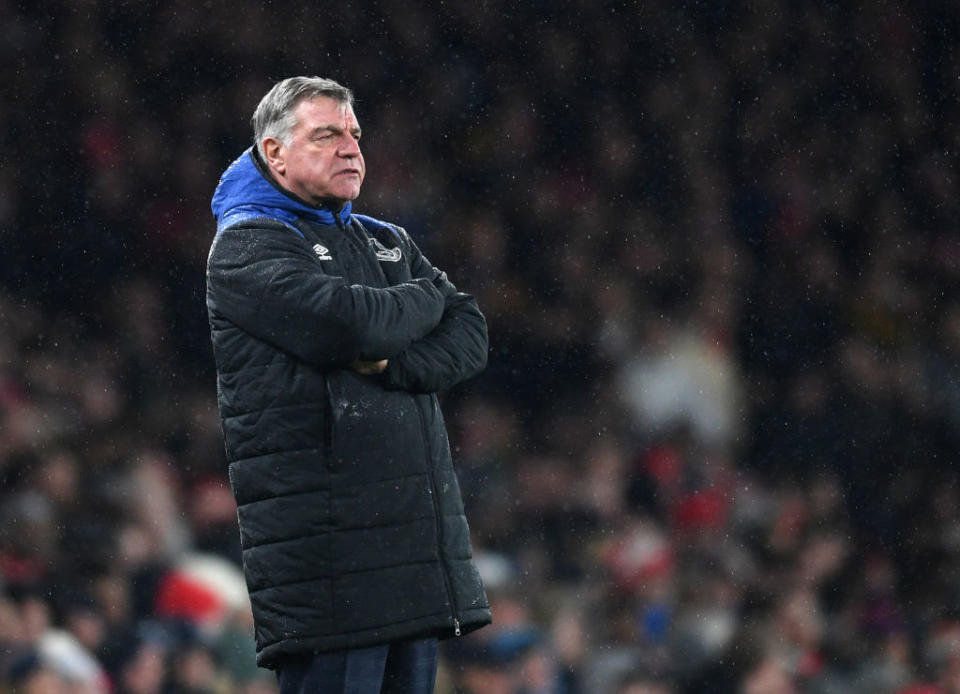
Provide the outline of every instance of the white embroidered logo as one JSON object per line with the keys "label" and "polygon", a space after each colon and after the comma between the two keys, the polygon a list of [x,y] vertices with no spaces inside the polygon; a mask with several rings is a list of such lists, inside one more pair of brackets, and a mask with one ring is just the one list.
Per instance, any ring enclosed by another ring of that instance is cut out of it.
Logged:
{"label": "white embroidered logo", "polygon": [[320,260],[332,260],[332,256],[329,255],[329,249],[319,244],[314,244],[313,249],[317,255]]}
{"label": "white embroidered logo", "polygon": [[378,240],[374,237],[369,238],[375,249],[375,255],[379,261],[392,262],[396,262],[400,261],[402,254],[400,248],[388,249]]}

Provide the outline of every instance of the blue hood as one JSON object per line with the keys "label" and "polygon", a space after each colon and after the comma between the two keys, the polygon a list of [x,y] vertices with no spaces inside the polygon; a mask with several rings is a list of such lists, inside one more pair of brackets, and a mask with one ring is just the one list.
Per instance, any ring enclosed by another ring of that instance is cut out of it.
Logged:
{"label": "blue hood", "polygon": [[266,217],[290,225],[298,218],[306,218],[322,224],[333,225],[339,220],[343,225],[350,224],[351,203],[347,202],[335,216],[333,209],[312,207],[282,192],[262,173],[254,161],[251,146],[223,172],[212,199],[211,208],[217,220],[217,232],[249,219]]}

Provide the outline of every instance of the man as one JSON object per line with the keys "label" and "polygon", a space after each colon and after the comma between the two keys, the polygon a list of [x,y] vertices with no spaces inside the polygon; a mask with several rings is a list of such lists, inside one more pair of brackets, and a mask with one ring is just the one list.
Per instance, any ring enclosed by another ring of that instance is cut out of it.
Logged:
{"label": "man", "polygon": [[478,373],[486,366],[487,327],[473,297],[460,292],[425,258],[403,228],[351,212],[366,173],[351,91],[329,79],[297,77],[280,81],[263,97],[252,118],[256,143],[224,172],[211,204],[219,226],[208,260],[207,302],[218,376],[218,397],[233,491],[237,501],[245,575],[253,607],[259,665],[277,670],[282,692],[431,692],[435,676],[438,638],[458,636],[490,622],[489,606],[471,555],[469,533],[436,393]]}

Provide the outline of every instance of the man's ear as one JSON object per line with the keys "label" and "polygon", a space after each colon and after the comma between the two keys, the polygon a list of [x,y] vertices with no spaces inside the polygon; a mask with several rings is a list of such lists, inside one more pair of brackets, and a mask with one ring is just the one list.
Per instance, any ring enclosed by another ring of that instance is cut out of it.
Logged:
{"label": "man's ear", "polygon": [[279,139],[272,137],[265,137],[262,142],[263,153],[268,167],[277,174],[282,176],[285,172],[285,162],[284,158],[285,152],[285,148],[283,144]]}

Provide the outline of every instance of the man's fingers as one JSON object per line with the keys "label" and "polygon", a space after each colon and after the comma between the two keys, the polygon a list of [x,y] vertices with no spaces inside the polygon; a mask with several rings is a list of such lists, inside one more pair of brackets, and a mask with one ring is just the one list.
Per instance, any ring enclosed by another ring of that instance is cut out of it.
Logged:
{"label": "man's fingers", "polygon": [[385,360],[373,361],[357,360],[351,364],[351,368],[362,375],[373,375],[381,373],[386,369],[389,360],[383,359]]}

